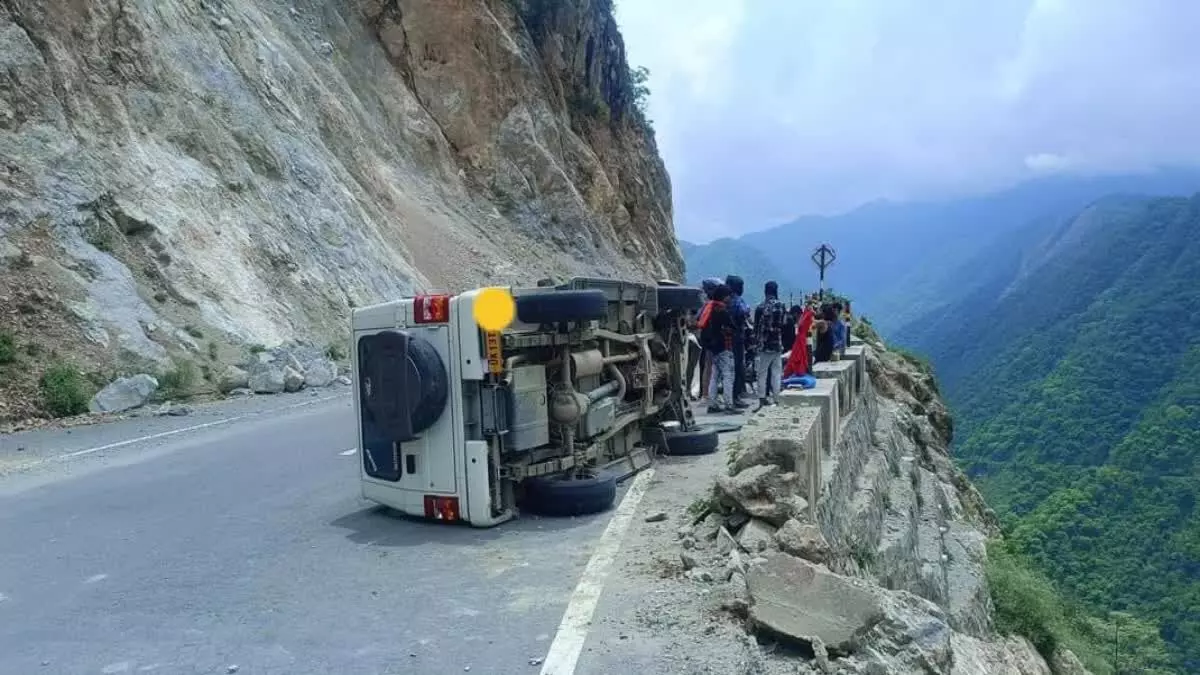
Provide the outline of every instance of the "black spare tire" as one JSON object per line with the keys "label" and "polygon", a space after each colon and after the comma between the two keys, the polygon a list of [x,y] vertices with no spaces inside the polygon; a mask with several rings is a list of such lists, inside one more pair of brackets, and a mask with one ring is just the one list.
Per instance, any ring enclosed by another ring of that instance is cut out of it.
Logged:
{"label": "black spare tire", "polygon": [[599,320],[607,316],[608,304],[605,294],[598,290],[561,290],[524,294],[515,297],[517,318],[523,323],[534,324],[549,324],[562,322]]}
{"label": "black spare tire", "polygon": [[430,342],[402,331],[385,331],[360,338],[358,342],[360,393],[362,404],[376,425],[393,440],[401,442],[413,440],[414,435],[426,430],[438,421],[445,410],[449,394],[448,374],[440,355]]}
{"label": "black spare tire", "polygon": [[703,306],[704,298],[703,290],[695,287],[681,286],[661,286],[657,287],[658,307],[659,313],[671,312],[682,313],[699,310]]}
{"label": "black spare tire", "polygon": [[616,481],[614,476],[587,474],[580,476],[569,472],[553,476],[542,476],[529,478],[524,481],[525,493],[525,506],[532,512],[550,516],[573,516],[588,515],[602,512],[610,508],[616,498]]}

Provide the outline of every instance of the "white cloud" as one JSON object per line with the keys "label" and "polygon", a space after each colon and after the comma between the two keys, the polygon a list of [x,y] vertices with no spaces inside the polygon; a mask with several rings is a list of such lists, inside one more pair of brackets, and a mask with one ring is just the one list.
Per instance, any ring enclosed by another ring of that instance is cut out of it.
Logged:
{"label": "white cloud", "polygon": [[1200,3],[1166,0],[996,0],[988,3],[953,0],[695,0],[622,0],[616,4],[632,62],[651,68],[651,113],[675,188],[677,229],[684,238],[702,239],[763,227],[804,213],[840,211],[873,199],[926,197],[997,187],[1040,172],[1133,169],[1156,163],[1197,163],[1200,152],[1200,45],[1190,29],[1200,23]]}

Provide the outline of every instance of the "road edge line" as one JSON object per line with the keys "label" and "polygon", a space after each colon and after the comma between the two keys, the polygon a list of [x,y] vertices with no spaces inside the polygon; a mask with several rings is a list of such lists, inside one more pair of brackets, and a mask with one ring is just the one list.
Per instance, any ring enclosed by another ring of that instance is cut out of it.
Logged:
{"label": "road edge line", "polygon": [[648,489],[654,469],[648,468],[637,476],[626,493],[600,539],[572,595],[546,657],[539,675],[572,675],[585,643],[593,615],[604,587],[605,582],[626,535],[640,501]]}

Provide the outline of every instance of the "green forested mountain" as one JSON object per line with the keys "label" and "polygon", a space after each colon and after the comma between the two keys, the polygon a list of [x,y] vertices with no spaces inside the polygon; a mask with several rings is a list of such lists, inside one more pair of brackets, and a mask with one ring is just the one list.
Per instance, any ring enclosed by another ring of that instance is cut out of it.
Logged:
{"label": "green forested mountain", "polygon": [[1166,170],[1142,174],[1089,177],[1054,177],[1037,179],[993,194],[933,202],[904,203],[876,202],[836,216],[805,216],[792,222],[738,237],[683,247],[690,281],[715,271],[721,275],[737,273],[748,279],[748,288],[758,294],[762,283],[749,284],[749,278],[776,278],[782,287],[811,292],[817,288],[817,271],[809,259],[812,249],[826,242],[838,251],[838,259],[829,272],[829,285],[852,291],[857,311],[870,315],[878,329],[889,334],[909,320],[944,306],[975,290],[981,281],[970,267],[963,273],[963,266],[983,254],[982,269],[995,270],[991,253],[997,247],[1023,240],[1023,232],[1034,222],[1066,218],[1107,194],[1164,195],[1188,194],[1200,189],[1200,172],[1192,170]]}
{"label": "green forested mountain", "polygon": [[1066,594],[1098,613],[1121,611],[1156,622],[1178,661],[1176,671],[1200,673],[1200,515],[1195,508],[1200,491],[1200,197],[1187,198],[1108,198],[1067,219],[1042,221],[1013,232],[961,268],[966,295],[892,332],[892,340],[928,354],[956,414],[956,452],[1008,527],[1011,541],[1036,561]]}

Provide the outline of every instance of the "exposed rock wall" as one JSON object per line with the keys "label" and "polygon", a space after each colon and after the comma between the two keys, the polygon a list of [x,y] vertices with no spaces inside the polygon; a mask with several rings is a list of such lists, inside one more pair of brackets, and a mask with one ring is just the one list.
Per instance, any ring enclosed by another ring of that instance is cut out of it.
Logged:
{"label": "exposed rock wall", "polygon": [[88,0],[0,0],[0,307],[0,326],[23,342],[52,341],[63,354],[91,363],[151,362],[163,367],[170,356],[201,351],[208,340],[272,344],[297,336],[327,339],[344,335],[349,308],[417,290],[454,290],[490,283],[527,282],[546,275],[599,274],[642,278],[681,277],[683,264],[672,231],[670,183],[648,128],[637,112],[621,38],[605,0]]}
{"label": "exposed rock wall", "polygon": [[[1046,660],[1024,639],[997,635],[986,577],[986,540],[999,534],[995,516],[949,456],[950,418],[932,377],[910,361],[879,343],[848,349],[849,362],[820,367],[818,389],[782,393],[780,407],[762,409],[743,429],[727,476],[718,477],[710,514],[693,530],[684,533],[684,547],[693,560],[723,567],[735,600],[728,607],[746,617],[748,627],[763,637],[799,643],[815,655],[796,672],[883,673],[898,672],[1050,674]],[[833,435],[823,422],[841,408]]]}

